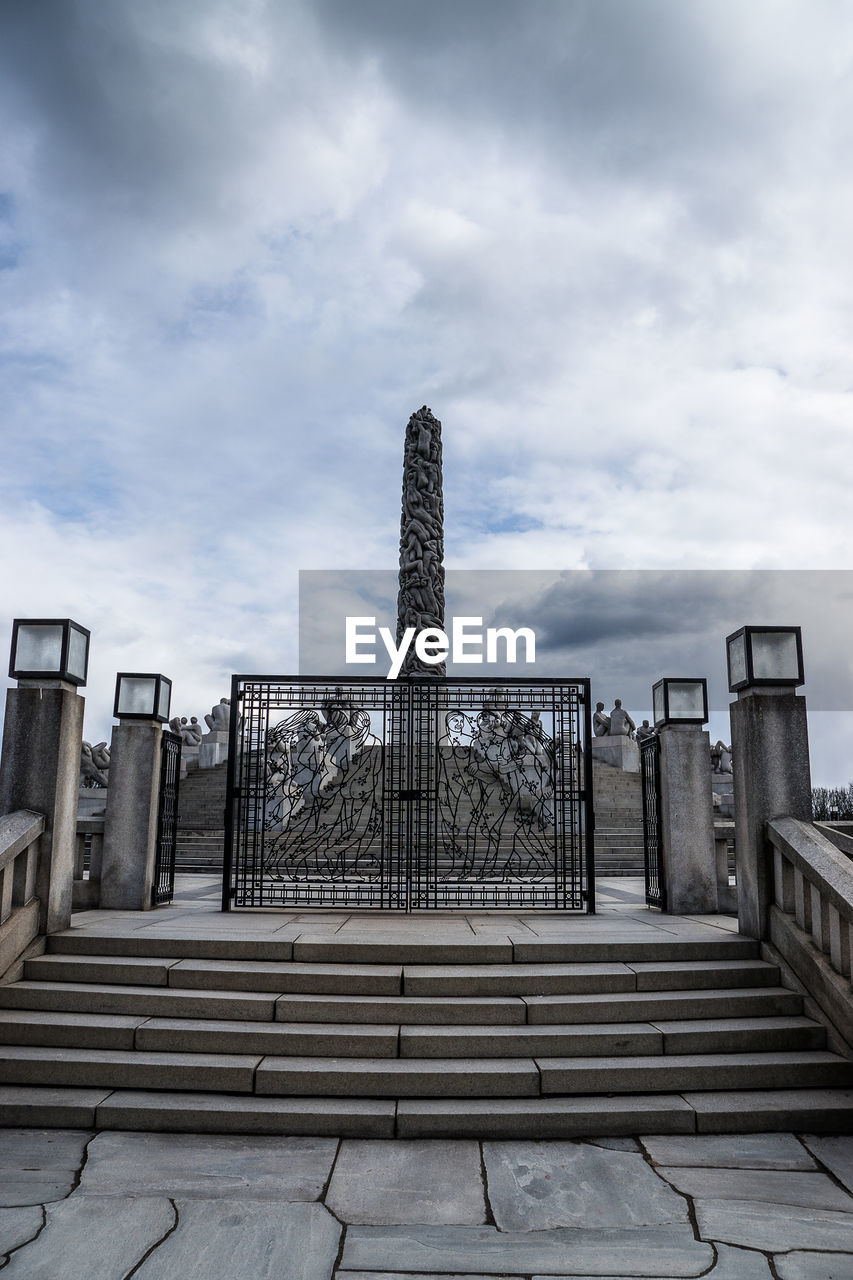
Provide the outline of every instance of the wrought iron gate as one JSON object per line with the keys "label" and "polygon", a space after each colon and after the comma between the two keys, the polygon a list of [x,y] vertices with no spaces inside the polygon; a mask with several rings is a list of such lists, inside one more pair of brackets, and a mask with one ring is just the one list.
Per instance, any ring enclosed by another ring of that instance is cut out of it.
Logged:
{"label": "wrought iron gate", "polygon": [[174,888],[178,798],[182,737],[164,729],[162,736],[156,853],[154,875],[152,887],[152,906],[162,905],[172,900]]}
{"label": "wrought iron gate", "polygon": [[665,910],[667,906],[666,888],[660,836],[660,738],[655,734],[644,739],[640,746],[643,810],[643,822],[645,889],[646,904]]}
{"label": "wrought iron gate", "polygon": [[330,680],[235,676],[232,687],[223,907],[468,908],[556,908],[594,911],[589,681],[585,680],[470,680],[393,681],[350,678],[339,685]]}

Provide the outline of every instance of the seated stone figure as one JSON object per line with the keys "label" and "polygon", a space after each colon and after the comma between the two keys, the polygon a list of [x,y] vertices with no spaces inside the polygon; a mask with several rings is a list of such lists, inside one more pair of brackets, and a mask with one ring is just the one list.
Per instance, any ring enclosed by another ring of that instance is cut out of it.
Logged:
{"label": "seated stone figure", "polygon": [[639,744],[648,738],[654,737],[656,732],[647,719],[644,719],[641,725],[636,730],[636,739]]}
{"label": "seated stone figure", "polygon": [[621,699],[616,699],[614,707],[610,715],[609,736],[623,736],[632,737],[636,729],[635,723],[630,716],[622,707]]}
{"label": "seated stone figure", "polygon": [[205,722],[211,732],[222,732],[227,733],[230,725],[230,699],[223,697],[217,705],[212,708],[211,713],[205,715]]}
{"label": "seated stone figure", "polygon": [[598,702],[593,717],[593,732],[596,737],[606,736],[610,731],[610,717],[605,713],[604,708],[605,704],[602,702]]}

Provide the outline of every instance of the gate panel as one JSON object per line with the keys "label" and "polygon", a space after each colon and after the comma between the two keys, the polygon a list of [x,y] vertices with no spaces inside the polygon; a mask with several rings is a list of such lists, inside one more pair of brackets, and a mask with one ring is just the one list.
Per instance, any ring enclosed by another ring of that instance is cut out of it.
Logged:
{"label": "gate panel", "polygon": [[182,740],[180,736],[164,729],[162,736],[155,865],[152,887],[152,905],[156,906],[171,902],[174,890],[175,861],[177,834],[178,797]]}
{"label": "gate panel", "polygon": [[661,827],[660,808],[660,739],[656,734],[643,740],[640,746],[643,811],[644,864],[645,876],[645,893],[647,905],[666,910],[667,900],[660,834]]}
{"label": "gate panel", "polygon": [[226,863],[223,906],[439,908],[594,909],[589,699],[587,681],[504,681],[498,688],[483,680],[377,681],[350,679],[344,684],[312,680],[234,677],[229,765]]}

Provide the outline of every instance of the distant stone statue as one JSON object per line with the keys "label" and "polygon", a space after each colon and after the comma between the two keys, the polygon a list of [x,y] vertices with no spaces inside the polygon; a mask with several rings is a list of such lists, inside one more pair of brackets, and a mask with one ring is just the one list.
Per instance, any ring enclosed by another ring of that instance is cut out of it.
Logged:
{"label": "distant stone statue", "polygon": [[733,771],[731,747],[726,745],[722,740],[718,740],[711,748],[711,757],[712,771],[717,774],[727,774],[731,775]]}
{"label": "distant stone statue", "polygon": [[636,739],[639,744],[647,739],[655,736],[656,730],[649,723],[648,719],[644,719],[641,725],[636,730]]}
{"label": "distant stone statue", "polygon": [[205,722],[211,732],[228,732],[230,724],[230,699],[223,697],[217,705],[212,708],[211,713],[205,715]]}
{"label": "distant stone statue", "polygon": [[174,717],[169,723],[170,730],[181,737],[183,746],[188,747],[199,747],[203,734],[201,726],[198,722],[197,717],[192,716],[190,721],[185,717]]}
{"label": "distant stone statue", "polygon": [[94,747],[84,740],[81,745],[80,780],[80,787],[91,788],[104,788],[108,787],[109,751],[106,742],[101,742]]}
{"label": "distant stone statue", "polygon": [[602,702],[598,702],[593,717],[593,732],[596,737],[602,737],[608,735],[610,731],[610,718],[604,711],[605,704]]}
{"label": "distant stone statue", "polygon": [[616,699],[614,707],[610,714],[609,736],[623,736],[632,737],[636,729],[635,723],[630,716],[622,707],[621,699]]}

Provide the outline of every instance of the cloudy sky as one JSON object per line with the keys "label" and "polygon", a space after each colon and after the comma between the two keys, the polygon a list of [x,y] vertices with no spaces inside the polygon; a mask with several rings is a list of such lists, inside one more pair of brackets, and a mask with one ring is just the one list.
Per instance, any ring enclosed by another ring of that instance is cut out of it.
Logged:
{"label": "cloudy sky", "polygon": [[295,670],[299,569],[393,569],[397,557],[402,432],[410,412],[427,402],[444,423],[447,566],[459,569],[845,569],[853,567],[851,412],[853,159],[853,12],[847,0],[201,0],[3,0],[0,33],[0,392],[3,434],[1,631],[14,616],[71,616],[93,630],[86,736],[107,736],[115,670],[161,670],[175,678],[175,711],[200,715],[226,691],[230,672]]}

